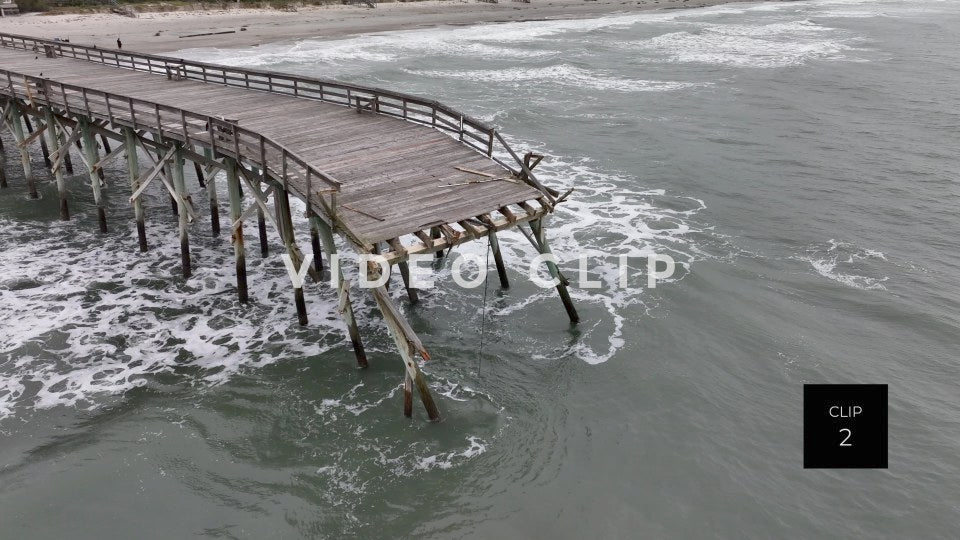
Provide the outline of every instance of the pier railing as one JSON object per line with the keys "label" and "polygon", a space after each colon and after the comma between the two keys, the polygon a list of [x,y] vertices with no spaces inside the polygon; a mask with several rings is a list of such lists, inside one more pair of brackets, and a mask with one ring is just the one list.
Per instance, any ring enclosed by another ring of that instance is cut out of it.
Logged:
{"label": "pier railing", "polygon": [[[522,159],[493,127],[437,101],[399,92],[323,79],[262,70],[255,70],[173,58],[164,56],[93,47],[20,35],[0,33],[0,46],[54,54],[65,57],[85,60],[115,67],[164,75],[171,79],[187,79],[314,100],[356,108],[360,112],[367,110],[435,128],[451,134],[464,144],[488,156],[543,193],[548,200],[555,202],[558,192],[540,183]],[[514,165],[507,163],[495,154],[498,144],[514,161]]]}
{"label": "pier railing", "polygon": [[258,168],[264,176],[268,174],[282,183],[286,189],[292,183],[292,191],[300,193],[309,204],[311,195],[329,194],[330,213],[335,213],[336,195],[342,184],[330,175],[313,167],[302,158],[278,143],[228,120],[148,101],[0,69],[0,95],[22,99],[33,105],[49,106],[63,112],[66,116],[79,115],[92,119],[107,121],[113,125],[148,131],[166,140],[180,141],[188,148],[198,145],[209,148],[219,154],[229,156]]}

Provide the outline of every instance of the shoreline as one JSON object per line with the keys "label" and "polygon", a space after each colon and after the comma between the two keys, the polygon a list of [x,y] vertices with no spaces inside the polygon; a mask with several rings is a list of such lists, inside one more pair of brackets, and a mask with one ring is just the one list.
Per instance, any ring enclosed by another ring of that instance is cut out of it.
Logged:
{"label": "shoreline", "polygon": [[530,3],[508,2],[493,4],[480,2],[470,3],[447,0],[427,0],[420,2],[399,2],[379,4],[375,9],[343,5],[309,6],[290,12],[273,9],[241,8],[222,10],[173,11],[142,13],[136,19],[110,13],[46,15],[34,13],[0,19],[0,32],[52,39],[58,37],[80,44],[116,49],[116,40],[121,38],[124,48],[146,53],[167,53],[190,48],[238,48],[305,39],[335,39],[371,33],[449,26],[601,17],[605,15],[669,9],[689,9],[744,2],[739,0],[535,0]]}

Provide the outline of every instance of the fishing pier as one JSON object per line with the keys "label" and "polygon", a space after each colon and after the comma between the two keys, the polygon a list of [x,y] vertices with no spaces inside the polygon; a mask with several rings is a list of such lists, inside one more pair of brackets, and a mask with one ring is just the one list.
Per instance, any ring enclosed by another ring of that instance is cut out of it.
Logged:
{"label": "fishing pier", "polygon": [[[546,217],[568,196],[542,184],[533,173],[543,156],[516,153],[495,129],[438,102],[415,96],[329,80],[218,65],[0,33],[0,104],[3,124],[11,132],[17,147],[2,149],[8,156],[19,155],[29,199],[38,199],[37,181],[31,169],[31,147],[40,149],[56,183],[61,220],[70,220],[69,190],[91,189],[97,207],[99,231],[106,233],[111,223],[103,202],[104,189],[128,192],[141,251],[148,251],[145,222],[144,189],[159,184],[170,196],[172,212],[177,215],[183,278],[191,276],[190,234],[199,234],[199,222],[208,222],[212,236],[229,235],[235,256],[236,290],[240,303],[248,302],[245,225],[255,222],[261,257],[268,254],[268,234],[277,234],[296,269],[306,260],[294,222],[307,220],[314,262],[309,273],[316,282],[341,246],[361,254],[378,254],[400,271],[411,303],[417,301],[417,290],[410,287],[408,259],[412,254],[441,254],[466,241],[488,239],[503,287],[509,286],[496,232],[518,227],[540,254],[551,255],[546,236]],[[370,290],[398,348],[404,367],[404,415],[412,416],[414,386],[431,421],[441,417],[416,357],[431,358],[383,285]],[[340,312],[346,324],[359,368],[368,366],[361,333],[353,311],[357,296],[368,291],[352,285],[338,265],[335,277]],[[572,323],[579,320],[567,289],[567,280],[548,257],[545,262]],[[128,178],[104,178],[104,164],[121,157],[127,161]],[[308,324],[304,289],[291,287],[300,325]],[[198,185],[189,186],[183,169],[189,161],[195,169]],[[371,282],[379,278],[380,264],[368,264],[365,270]],[[301,200],[306,209],[304,215],[291,211],[291,197]],[[225,182],[228,201],[219,201],[217,182]],[[0,189],[9,189],[5,173],[0,169]],[[196,201],[206,201],[210,216],[195,206]]]}

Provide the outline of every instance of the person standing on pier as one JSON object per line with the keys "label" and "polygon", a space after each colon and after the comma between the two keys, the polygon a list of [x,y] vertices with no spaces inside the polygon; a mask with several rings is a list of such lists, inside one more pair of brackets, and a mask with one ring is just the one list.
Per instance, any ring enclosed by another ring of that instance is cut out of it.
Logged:
{"label": "person standing on pier", "polygon": [[122,43],[119,37],[118,36],[116,43],[117,43],[117,47],[118,49],[122,49]]}

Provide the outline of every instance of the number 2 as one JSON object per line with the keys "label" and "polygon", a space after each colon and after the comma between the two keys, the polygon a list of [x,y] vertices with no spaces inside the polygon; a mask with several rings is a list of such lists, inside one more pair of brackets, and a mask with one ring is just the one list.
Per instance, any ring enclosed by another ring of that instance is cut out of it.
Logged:
{"label": "number 2", "polygon": [[844,428],[839,430],[841,433],[846,432],[846,437],[841,442],[839,446],[844,447],[850,447],[853,445],[847,442],[850,438],[852,434],[851,430],[847,428]]}

